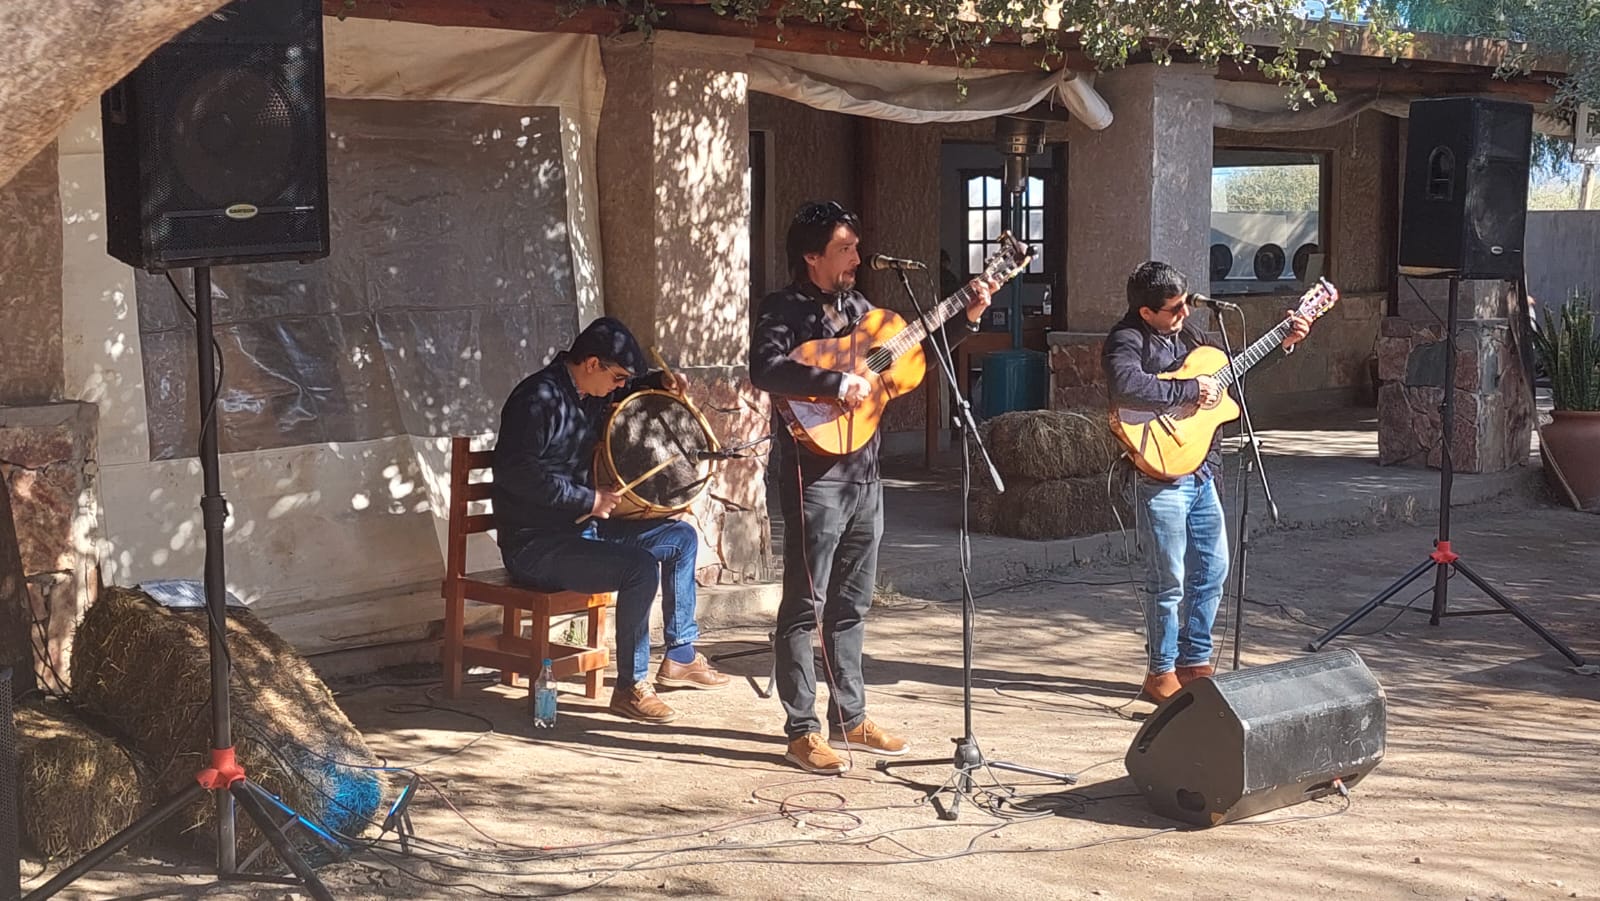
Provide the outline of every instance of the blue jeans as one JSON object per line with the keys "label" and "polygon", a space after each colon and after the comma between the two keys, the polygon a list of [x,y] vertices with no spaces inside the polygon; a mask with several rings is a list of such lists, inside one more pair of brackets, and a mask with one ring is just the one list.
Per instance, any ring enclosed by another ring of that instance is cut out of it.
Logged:
{"label": "blue jeans", "polygon": [[1212,629],[1229,567],[1223,511],[1214,478],[1186,476],[1174,482],[1157,481],[1138,474],[1135,485],[1139,537],[1144,549],[1146,590],[1143,598],[1150,674],[1172,672],[1176,666],[1197,666],[1209,664],[1213,649]]}
{"label": "blue jeans", "polygon": [[501,552],[511,580],[542,591],[617,592],[616,626],[617,666],[616,689],[626,689],[644,678],[649,666],[649,612],[659,586],[663,599],[664,638],[668,649],[691,643],[699,637],[695,615],[696,597],[695,570],[700,536],[691,524],[674,520],[592,520],[581,534],[537,538],[522,547]]}

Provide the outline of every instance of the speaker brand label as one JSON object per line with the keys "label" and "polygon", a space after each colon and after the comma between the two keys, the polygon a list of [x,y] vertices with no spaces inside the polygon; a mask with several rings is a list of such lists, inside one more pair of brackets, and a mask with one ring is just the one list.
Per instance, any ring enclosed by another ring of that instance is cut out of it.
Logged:
{"label": "speaker brand label", "polygon": [[245,220],[255,217],[259,211],[255,205],[246,203],[240,203],[231,205],[225,209],[224,213],[229,218],[237,220]]}

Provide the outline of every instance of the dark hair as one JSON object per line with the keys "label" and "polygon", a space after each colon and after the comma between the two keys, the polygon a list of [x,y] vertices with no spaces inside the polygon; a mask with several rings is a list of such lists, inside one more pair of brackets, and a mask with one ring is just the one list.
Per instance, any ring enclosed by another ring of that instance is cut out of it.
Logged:
{"label": "dark hair", "polygon": [[808,277],[808,269],[805,257],[809,253],[824,253],[837,225],[846,225],[859,236],[862,230],[859,217],[834,201],[822,202],[808,202],[800,207],[788,228],[786,240],[786,250],[792,278],[797,282],[804,282]]}
{"label": "dark hair", "polygon": [[619,320],[611,317],[601,317],[590,323],[575,339],[569,351],[569,356],[577,363],[594,356],[605,364],[618,366],[628,371],[630,375],[639,375],[647,369],[643,351],[636,339]]}
{"label": "dark hair", "polygon": [[1129,312],[1136,311],[1142,307],[1157,311],[1163,309],[1171,298],[1183,295],[1188,291],[1187,280],[1182,272],[1164,262],[1148,261],[1137,267],[1130,275],[1127,282],[1127,298]]}

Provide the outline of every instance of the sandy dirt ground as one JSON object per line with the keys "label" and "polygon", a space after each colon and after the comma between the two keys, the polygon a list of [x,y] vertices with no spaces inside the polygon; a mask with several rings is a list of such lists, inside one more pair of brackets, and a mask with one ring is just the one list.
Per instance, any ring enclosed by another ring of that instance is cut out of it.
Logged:
{"label": "sandy dirt ground", "polygon": [[[771,661],[764,653],[725,664],[743,678],[725,691],[667,694],[683,716],[662,727],[621,722],[567,684],[557,728],[536,731],[527,716],[526,692],[481,679],[457,702],[443,703],[427,684],[385,684],[437,676],[422,669],[339,686],[342,704],[378,754],[428,780],[410,811],[430,854],[401,856],[390,842],[322,872],[338,898],[537,897],[554,895],[836,899],[1021,898],[1600,898],[1600,817],[1594,800],[1600,756],[1600,677],[1574,673],[1564,659],[1508,615],[1453,618],[1434,628],[1425,616],[1380,608],[1332,647],[1356,649],[1387,691],[1387,756],[1350,798],[1312,801],[1213,829],[1184,829],[1151,813],[1127,777],[1121,760],[1149,705],[1132,701],[1141,671],[1141,624],[1128,566],[1102,562],[977,598],[973,730],[989,758],[1077,774],[1075,787],[1006,771],[984,772],[953,823],[941,821],[922,798],[950,774],[951,737],[962,732],[960,606],[949,598],[881,597],[870,618],[866,668],[871,715],[940,762],[883,773],[862,756],[846,778],[811,778],[783,763],[779,705],[754,695]],[[1424,559],[1435,531],[1431,524],[1274,532],[1257,540],[1251,552],[1242,660],[1255,666],[1300,655],[1303,644]],[[1600,662],[1600,517],[1513,502],[1456,510],[1453,538],[1468,562],[1580,653]],[[150,861],[118,861],[87,876],[59,898],[303,898],[294,890],[211,887],[148,872]],[[705,635],[705,650],[715,653],[760,645],[764,628]],[[1451,582],[1451,610],[1486,608],[1483,596],[1459,577]],[[1396,597],[1403,603],[1431,586],[1429,577]]]}

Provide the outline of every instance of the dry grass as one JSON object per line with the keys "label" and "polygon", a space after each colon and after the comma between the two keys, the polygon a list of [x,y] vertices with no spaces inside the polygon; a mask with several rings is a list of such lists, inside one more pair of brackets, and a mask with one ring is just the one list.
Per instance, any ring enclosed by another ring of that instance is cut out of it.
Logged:
{"label": "dry grass", "polygon": [[23,837],[39,852],[49,857],[76,856],[101,844],[132,823],[149,806],[148,785],[129,750],[78,719],[64,704],[19,707],[16,711],[18,750],[18,795],[21,805]]}
{"label": "dry grass", "polygon": [[1007,483],[1007,492],[1002,497],[983,487],[974,487],[971,506],[971,524],[974,531],[1030,539],[1059,539],[1109,532],[1119,528],[1114,509],[1121,514],[1123,523],[1132,523],[1131,511],[1125,500],[1115,488],[1108,494],[1106,476],[1045,480],[1015,479]]}
{"label": "dry grass", "polygon": [[[102,719],[153,766],[160,791],[173,793],[191,783],[196,772],[208,765],[211,734],[208,634],[204,610],[169,610],[138,591],[108,587],[87,614],[76,638],[72,680],[74,696],[88,714]],[[358,834],[379,803],[381,788],[374,770],[377,760],[306,661],[248,610],[228,609],[227,640],[234,669],[230,693],[234,742],[238,757],[251,779],[312,820],[350,834]],[[168,826],[198,849],[209,851],[214,844],[213,803],[209,797],[169,819]],[[238,818],[239,846],[244,853],[262,840],[248,818]]]}
{"label": "dry grass", "polygon": [[986,421],[982,427],[989,450],[1004,477],[1047,481],[1104,475],[1123,450],[1110,431],[1104,410],[1069,411],[1036,410],[1005,413]]}

